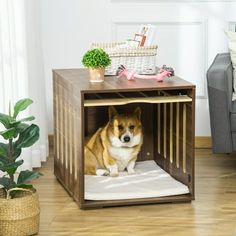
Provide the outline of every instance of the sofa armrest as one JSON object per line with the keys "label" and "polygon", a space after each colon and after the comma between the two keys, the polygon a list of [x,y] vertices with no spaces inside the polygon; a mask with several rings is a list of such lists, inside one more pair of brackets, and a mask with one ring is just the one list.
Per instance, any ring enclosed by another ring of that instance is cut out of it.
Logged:
{"label": "sofa armrest", "polygon": [[213,153],[228,153],[232,152],[232,137],[230,123],[230,113],[232,102],[233,81],[232,80],[233,77],[232,70],[233,72],[230,56],[228,53],[218,54],[210,67],[207,72],[208,93],[209,101],[210,118],[212,139],[213,145]]}

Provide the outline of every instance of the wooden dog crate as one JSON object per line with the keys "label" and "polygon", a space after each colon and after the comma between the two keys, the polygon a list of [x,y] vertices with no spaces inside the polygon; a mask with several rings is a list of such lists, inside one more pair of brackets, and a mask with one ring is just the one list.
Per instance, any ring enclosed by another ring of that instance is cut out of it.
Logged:
{"label": "wooden dog crate", "polygon": [[[153,203],[174,202],[188,202],[194,199],[194,140],[195,118],[195,86],[177,77],[168,78],[162,82],[157,82],[153,80],[144,80],[138,79],[134,81],[128,81],[125,79],[119,79],[114,76],[105,78],[105,82],[90,84],[88,70],[80,69],[70,69],[66,70],[53,70],[54,108],[54,124],[55,146],[54,154],[55,160],[54,170],[56,177],[81,208],[87,208],[111,206]],[[140,106],[142,110],[142,122],[144,130],[144,142],[138,160],[153,160],[163,169],[177,180],[188,186],[190,194],[187,194],[165,197],[122,200],[107,200],[97,201],[85,200],[84,195],[84,140],[86,136],[92,134],[100,127],[108,122],[108,106],[112,105],[117,106],[118,111],[132,111],[135,107]]]}

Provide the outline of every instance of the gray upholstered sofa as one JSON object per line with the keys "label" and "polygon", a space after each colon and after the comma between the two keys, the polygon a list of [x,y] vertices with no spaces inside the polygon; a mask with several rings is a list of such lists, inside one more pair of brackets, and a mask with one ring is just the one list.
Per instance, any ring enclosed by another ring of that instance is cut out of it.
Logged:
{"label": "gray upholstered sofa", "polygon": [[233,70],[229,53],[223,53],[217,55],[212,64],[208,70],[207,75],[208,90],[209,102],[210,118],[212,139],[213,145],[213,153],[230,153],[236,150],[236,101],[232,101],[233,85]]}

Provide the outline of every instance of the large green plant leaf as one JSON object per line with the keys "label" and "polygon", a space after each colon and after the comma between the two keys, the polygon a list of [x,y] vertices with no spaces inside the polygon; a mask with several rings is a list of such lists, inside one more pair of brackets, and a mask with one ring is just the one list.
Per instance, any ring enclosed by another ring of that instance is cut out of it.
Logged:
{"label": "large green plant leaf", "polygon": [[16,130],[14,127],[12,128],[10,128],[4,131],[0,132],[0,134],[3,138],[7,140],[11,139],[15,136]]}
{"label": "large green plant leaf", "polygon": [[28,106],[32,104],[33,102],[31,99],[27,98],[26,99],[22,99],[17,102],[14,107],[14,112],[13,117],[16,118],[20,111],[21,111],[25,110]]}
{"label": "large green plant leaf", "polygon": [[39,127],[37,125],[33,124],[32,124],[20,133],[19,137],[15,144],[17,149],[29,147],[33,145],[39,138]]}
{"label": "large green plant leaf", "polygon": [[30,117],[23,118],[19,120],[15,120],[10,122],[10,124],[15,125],[16,125],[22,122],[25,122],[34,120],[36,118],[33,116],[28,116]]}
{"label": "large green plant leaf", "polygon": [[3,158],[7,158],[8,154],[8,145],[4,143],[0,143],[0,158],[3,157]]}
{"label": "large green plant leaf", "polygon": [[[10,178],[6,177],[0,177],[0,185],[1,185],[6,189],[8,190],[9,189],[13,186],[12,185]],[[15,184],[15,182],[12,183]]]}
{"label": "large green plant leaf", "polygon": [[18,122],[20,123],[14,123],[13,126],[15,127],[16,131],[14,135],[14,139],[15,137],[16,139],[19,134],[20,133],[24,131],[22,130],[24,130],[30,126],[31,125],[27,125],[29,124]]}
{"label": "large green plant leaf", "polygon": [[41,173],[27,170],[25,171],[21,171],[18,178],[17,184],[23,184],[28,182],[34,179],[36,179],[40,177],[41,176],[43,175]]}
{"label": "large green plant leaf", "polygon": [[13,158],[14,160],[18,158],[20,156],[22,149],[21,148],[17,148],[15,145],[15,143],[13,143]]}
{"label": "large green plant leaf", "polygon": [[23,118],[17,121],[19,122],[20,121],[21,122],[25,122],[34,120],[36,118],[33,116],[28,116],[30,117]]}
{"label": "large green plant leaf", "polygon": [[20,123],[15,126],[15,127],[18,133],[22,132],[24,130],[30,126],[29,124],[24,123]]}
{"label": "large green plant leaf", "polygon": [[4,165],[5,167],[8,163],[8,160],[4,158],[0,158],[0,169],[1,171],[3,167],[4,169]]}
{"label": "large green plant leaf", "polygon": [[0,123],[2,123],[6,129],[9,129],[10,127],[10,122],[12,121],[12,117],[9,116],[5,114],[1,113],[0,114]]}
{"label": "large green plant leaf", "polygon": [[16,130],[15,135],[14,133],[14,138],[18,138],[16,137],[20,134],[19,133],[23,132],[23,130],[24,130],[30,126],[31,125],[27,125],[29,124],[18,122],[20,123],[17,123],[13,124]]}
{"label": "large green plant leaf", "polygon": [[14,174],[19,166],[23,164],[24,161],[22,160],[17,160],[19,161],[8,163],[3,163],[2,161],[3,165],[2,165],[0,161],[0,170],[4,172],[7,172],[9,174]]}
{"label": "large green plant leaf", "polygon": [[24,188],[29,189],[33,188],[33,185],[29,184],[15,184],[14,187],[20,188]]}

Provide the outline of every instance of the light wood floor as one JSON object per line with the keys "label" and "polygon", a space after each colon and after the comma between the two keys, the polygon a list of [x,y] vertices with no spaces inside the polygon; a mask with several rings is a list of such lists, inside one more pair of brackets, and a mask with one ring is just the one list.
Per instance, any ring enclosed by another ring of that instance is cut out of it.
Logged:
{"label": "light wood floor", "polygon": [[125,207],[117,207],[92,210],[80,210],[57,181],[53,174],[53,159],[51,158],[46,162],[40,170],[45,175],[34,183],[40,195],[41,211],[41,219],[40,236],[46,236],[69,235],[74,236],[78,235],[87,236],[147,236],[156,235],[160,236],[164,235],[171,236],[203,236],[207,235],[222,236],[234,235],[236,228],[236,154],[226,155],[212,155],[210,150],[199,150],[196,151],[196,200],[191,203],[177,204],[162,204]]}

